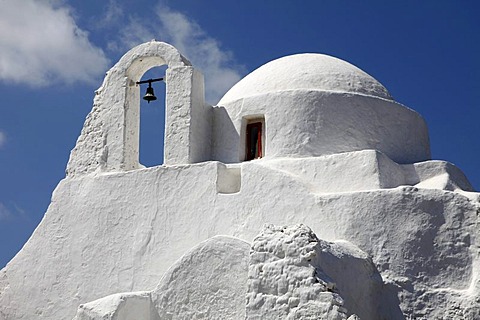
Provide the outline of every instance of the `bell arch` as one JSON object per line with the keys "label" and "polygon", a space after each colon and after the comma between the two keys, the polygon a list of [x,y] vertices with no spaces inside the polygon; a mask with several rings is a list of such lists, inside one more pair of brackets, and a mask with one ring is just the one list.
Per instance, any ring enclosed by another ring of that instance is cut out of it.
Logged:
{"label": "bell arch", "polygon": [[[164,152],[165,118],[166,82],[160,80],[152,82],[151,84],[156,100],[149,101],[144,99],[149,86],[148,82],[140,84],[140,116],[139,145],[139,160],[140,166],[147,167],[155,167],[163,164],[164,158],[163,154]],[[165,77],[167,65],[151,68],[141,78],[142,81],[147,81],[150,79],[157,79]]]}
{"label": "bell arch", "polygon": [[139,168],[140,87],[136,84],[147,70],[167,64],[166,81],[164,164],[184,164],[204,161],[210,159],[210,106],[205,105],[203,75],[184,57],[172,46],[163,42],[152,41],[140,45],[127,52],[107,73],[102,85],[96,92],[93,109],[88,116],[76,145],[72,151],[67,168],[67,176],[90,173],[97,171],[125,171]]}

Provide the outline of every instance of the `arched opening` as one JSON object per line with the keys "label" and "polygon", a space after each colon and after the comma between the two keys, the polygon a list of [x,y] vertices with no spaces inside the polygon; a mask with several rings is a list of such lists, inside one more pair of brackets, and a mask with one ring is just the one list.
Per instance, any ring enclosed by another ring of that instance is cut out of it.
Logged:
{"label": "arched opening", "polygon": [[[163,164],[164,156],[165,123],[166,109],[165,101],[166,95],[166,85],[164,81],[151,83],[157,100],[148,103],[141,98],[145,95],[148,84],[144,84],[140,85],[140,111],[139,154],[139,163],[146,167],[150,167]],[[163,66],[151,68],[140,78],[143,80],[161,78],[165,78],[167,66]]]}
{"label": "arched opening", "polygon": [[[162,106],[150,111],[158,113],[158,121],[153,120],[153,128],[158,131],[157,139],[142,139],[147,145],[150,140],[154,146],[151,152],[147,152],[148,146],[143,147],[142,161],[147,165],[196,163],[210,159],[211,116],[211,107],[205,104],[203,75],[192,67],[190,62],[178,52],[176,48],[164,42],[150,41],[128,51],[107,73],[102,85],[96,92],[94,106],[85,123],[84,129],[73,150],[67,166],[67,175],[85,174],[97,171],[107,172],[135,170],[140,168],[140,105],[146,104],[140,99],[145,89],[137,84],[150,69],[168,64],[166,88],[155,85],[158,95],[163,98],[157,104]],[[143,120],[144,124],[142,132],[148,134],[148,109],[141,108],[147,115]],[[162,162],[162,143],[164,153]],[[147,159],[152,153],[154,158]],[[163,75],[162,69],[157,69]]]}
{"label": "arched opening", "polygon": [[[145,45],[152,45],[151,52],[147,52],[139,47],[137,53],[129,52],[122,59],[131,60],[124,74],[122,90],[126,89],[123,110],[123,130],[114,131],[121,123],[112,126],[112,134],[124,133],[117,145],[122,147],[122,153],[115,153],[116,158],[111,157],[110,148],[108,150],[109,159],[119,160],[123,170],[133,170],[147,166],[162,164],[170,164],[193,163],[204,161],[210,157],[210,150],[209,145],[211,128],[210,123],[210,111],[205,104],[204,96],[203,75],[192,67],[188,61],[184,59],[179,61],[175,58],[183,59],[171,46],[161,43],[149,43]],[[165,133],[161,136],[162,126],[153,116],[153,128],[157,129],[158,139],[151,139],[140,138],[140,134],[148,134],[148,108],[157,103],[157,101],[145,104],[142,99],[148,86],[148,77],[160,70],[160,77],[164,76],[161,66],[167,65],[166,74],[166,83],[152,82],[152,87],[160,89],[161,85],[165,85],[161,104],[163,108],[160,118],[165,119]],[[147,117],[142,117],[143,125],[140,125],[141,113],[147,113]],[[153,144],[152,148],[145,146],[149,140]],[[140,157],[140,141],[144,145]],[[162,137],[163,139],[163,162],[161,156],[162,150]],[[144,88],[139,82],[146,82],[147,84]],[[149,154],[153,154],[153,158],[147,159]]]}

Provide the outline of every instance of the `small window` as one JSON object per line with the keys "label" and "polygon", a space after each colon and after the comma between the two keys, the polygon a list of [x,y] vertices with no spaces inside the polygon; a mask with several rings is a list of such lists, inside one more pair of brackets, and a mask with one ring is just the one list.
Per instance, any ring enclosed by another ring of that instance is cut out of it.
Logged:
{"label": "small window", "polygon": [[246,129],[246,149],[245,153],[246,155],[245,160],[247,161],[263,157],[262,156],[262,122],[253,122],[247,124]]}

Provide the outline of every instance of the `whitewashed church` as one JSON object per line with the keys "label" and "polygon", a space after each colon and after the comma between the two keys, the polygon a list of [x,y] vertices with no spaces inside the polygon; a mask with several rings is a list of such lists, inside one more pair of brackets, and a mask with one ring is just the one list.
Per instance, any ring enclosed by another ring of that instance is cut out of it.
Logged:
{"label": "whitewashed church", "polygon": [[[362,70],[342,60],[322,54],[297,54],[268,62],[234,85],[214,107],[205,102],[203,75],[177,49],[167,43],[152,41],[133,48],[107,73],[68,162],[65,178],[57,185],[44,218],[20,252],[0,272],[0,320],[63,319],[74,320],[253,319],[342,319],[383,320],[412,319],[480,319],[480,193],[475,193],[462,171],[449,162],[431,160],[427,126],[419,114],[394,100],[384,86]],[[143,89],[138,83],[148,69],[166,64],[166,112],[164,165],[146,168],[139,163],[140,100]]]}

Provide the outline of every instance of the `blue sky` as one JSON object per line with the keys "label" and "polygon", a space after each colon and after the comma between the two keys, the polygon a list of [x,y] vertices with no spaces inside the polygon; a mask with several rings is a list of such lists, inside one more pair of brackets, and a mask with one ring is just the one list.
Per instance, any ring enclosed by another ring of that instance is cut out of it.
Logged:
{"label": "blue sky", "polygon": [[[92,104],[94,90],[99,87],[105,73],[131,47],[154,38],[172,43],[205,73],[208,100],[213,104],[240,78],[266,62],[285,55],[302,52],[318,52],[338,57],[359,67],[380,81],[397,101],[419,112],[426,119],[430,132],[432,158],[450,161],[462,169],[476,189],[480,189],[480,171],[477,165],[480,157],[479,125],[480,113],[480,1],[367,1],[287,1],[271,0],[219,1],[157,1],[131,0],[109,1],[88,0],[78,1],[56,0],[0,0],[0,267],[4,266],[25,243],[45,213],[53,190],[65,174],[66,163]],[[141,160],[146,165],[160,164],[162,159],[163,103],[142,105]],[[152,69],[147,76],[161,76],[163,69]],[[158,96],[162,97],[162,84],[155,87]]]}

